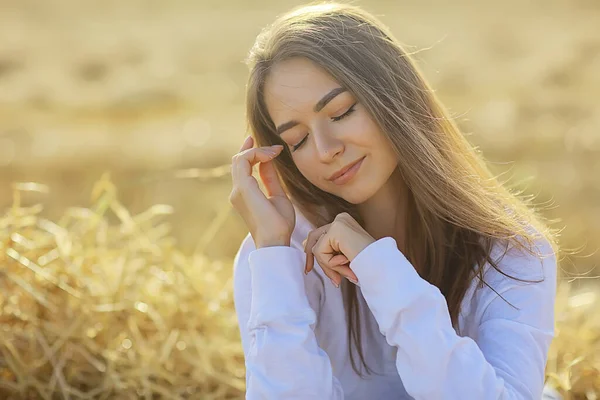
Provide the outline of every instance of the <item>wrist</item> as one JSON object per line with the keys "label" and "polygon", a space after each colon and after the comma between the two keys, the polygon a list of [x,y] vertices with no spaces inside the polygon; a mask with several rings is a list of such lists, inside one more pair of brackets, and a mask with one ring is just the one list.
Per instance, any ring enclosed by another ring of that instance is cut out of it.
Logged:
{"label": "wrist", "polygon": [[363,250],[376,241],[374,238],[370,237],[366,238],[353,247],[354,252],[348,260],[353,261]]}
{"label": "wrist", "polygon": [[284,240],[271,240],[269,241],[261,241],[256,243],[256,247],[257,249],[267,247],[285,246],[289,247],[290,245],[290,241]]}

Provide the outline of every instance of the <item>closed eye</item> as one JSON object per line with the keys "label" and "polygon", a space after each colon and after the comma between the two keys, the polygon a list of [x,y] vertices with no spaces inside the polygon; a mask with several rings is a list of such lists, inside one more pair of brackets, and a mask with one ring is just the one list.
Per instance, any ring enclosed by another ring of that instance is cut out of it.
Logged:
{"label": "closed eye", "polygon": [[[354,103],[345,113],[337,117],[331,117],[332,121],[336,122],[341,120],[349,115],[353,112],[355,111],[355,107],[357,103]],[[295,151],[300,147],[301,147],[308,137],[308,133],[298,144],[291,146],[293,147],[293,151]]]}
{"label": "closed eye", "polygon": [[355,110],[354,107],[355,107],[357,103],[354,103],[345,113],[337,117],[332,117],[333,122],[334,121],[338,121],[344,118],[349,115]]}

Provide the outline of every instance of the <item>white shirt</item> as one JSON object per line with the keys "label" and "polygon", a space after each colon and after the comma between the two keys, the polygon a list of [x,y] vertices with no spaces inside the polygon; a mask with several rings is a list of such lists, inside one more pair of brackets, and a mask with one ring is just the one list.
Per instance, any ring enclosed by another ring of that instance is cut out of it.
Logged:
{"label": "white shirt", "polygon": [[[554,306],[556,290],[556,258],[547,241],[537,247],[549,256],[542,260],[511,249],[498,264],[505,273],[526,280],[545,279],[540,283],[524,283],[505,277],[487,264],[484,277],[487,283],[519,310],[514,308],[488,287],[478,288],[478,280],[473,280],[461,304],[457,329],[452,326],[446,301],[439,289],[421,278],[399,249],[393,237],[383,237],[362,250],[349,265],[359,280],[358,297],[360,305],[363,347],[367,365],[380,374],[361,379],[352,368],[348,351],[347,322],[340,288],[334,287],[315,259],[314,270],[304,275],[305,258],[302,242],[314,227],[296,208],[296,224],[290,246],[279,246],[256,249],[250,233],[245,237],[234,260],[234,299],[245,357],[247,399],[461,399],[542,399],[547,352],[554,336]],[[354,353],[355,362],[360,365],[358,354]]]}

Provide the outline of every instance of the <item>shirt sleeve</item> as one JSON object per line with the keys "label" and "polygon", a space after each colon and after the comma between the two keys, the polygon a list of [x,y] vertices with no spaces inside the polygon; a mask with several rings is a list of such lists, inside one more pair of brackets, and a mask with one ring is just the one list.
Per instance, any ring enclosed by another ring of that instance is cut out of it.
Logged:
{"label": "shirt sleeve", "polygon": [[420,277],[414,268],[397,247],[394,237],[384,237],[371,244],[355,257],[350,265],[360,282],[363,295],[389,345],[397,346],[396,367],[407,391],[414,399],[541,399],[543,390],[544,373],[548,350],[554,334],[554,304],[556,289],[556,263],[554,254],[545,259],[520,258],[521,264],[512,267],[522,270],[539,268],[540,263],[545,276],[543,283],[523,284],[508,278],[498,292],[517,309],[513,307],[488,288],[490,295],[482,296],[474,312],[479,314],[475,338],[459,336],[453,328],[445,298],[438,288]]}
{"label": "shirt sleeve", "polygon": [[340,383],[333,373],[330,360],[326,352],[319,347],[313,330],[316,322],[316,313],[311,307],[306,294],[304,276],[305,253],[297,248],[286,246],[278,246],[256,249],[252,237],[247,235],[234,259],[234,303],[239,325],[246,366],[246,399],[344,399],[344,394]]}

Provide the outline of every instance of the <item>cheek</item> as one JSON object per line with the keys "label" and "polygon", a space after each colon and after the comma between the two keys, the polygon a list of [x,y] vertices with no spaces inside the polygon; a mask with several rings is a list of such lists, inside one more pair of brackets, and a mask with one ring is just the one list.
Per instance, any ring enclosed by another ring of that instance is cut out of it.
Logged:
{"label": "cheek", "polygon": [[316,162],[312,160],[307,157],[306,159],[298,159],[294,160],[298,169],[303,176],[313,185],[323,190],[327,189],[327,184],[328,182],[324,180],[322,176],[322,172],[320,172]]}
{"label": "cheek", "polygon": [[302,175],[310,182],[314,184],[318,184],[319,179],[318,178],[318,171],[316,167],[314,162],[310,162],[308,159],[307,162],[301,163],[297,163],[296,165]]}
{"label": "cheek", "polygon": [[383,138],[376,123],[363,113],[351,123],[350,127],[352,142],[362,147],[369,148],[381,147],[383,142]]}

